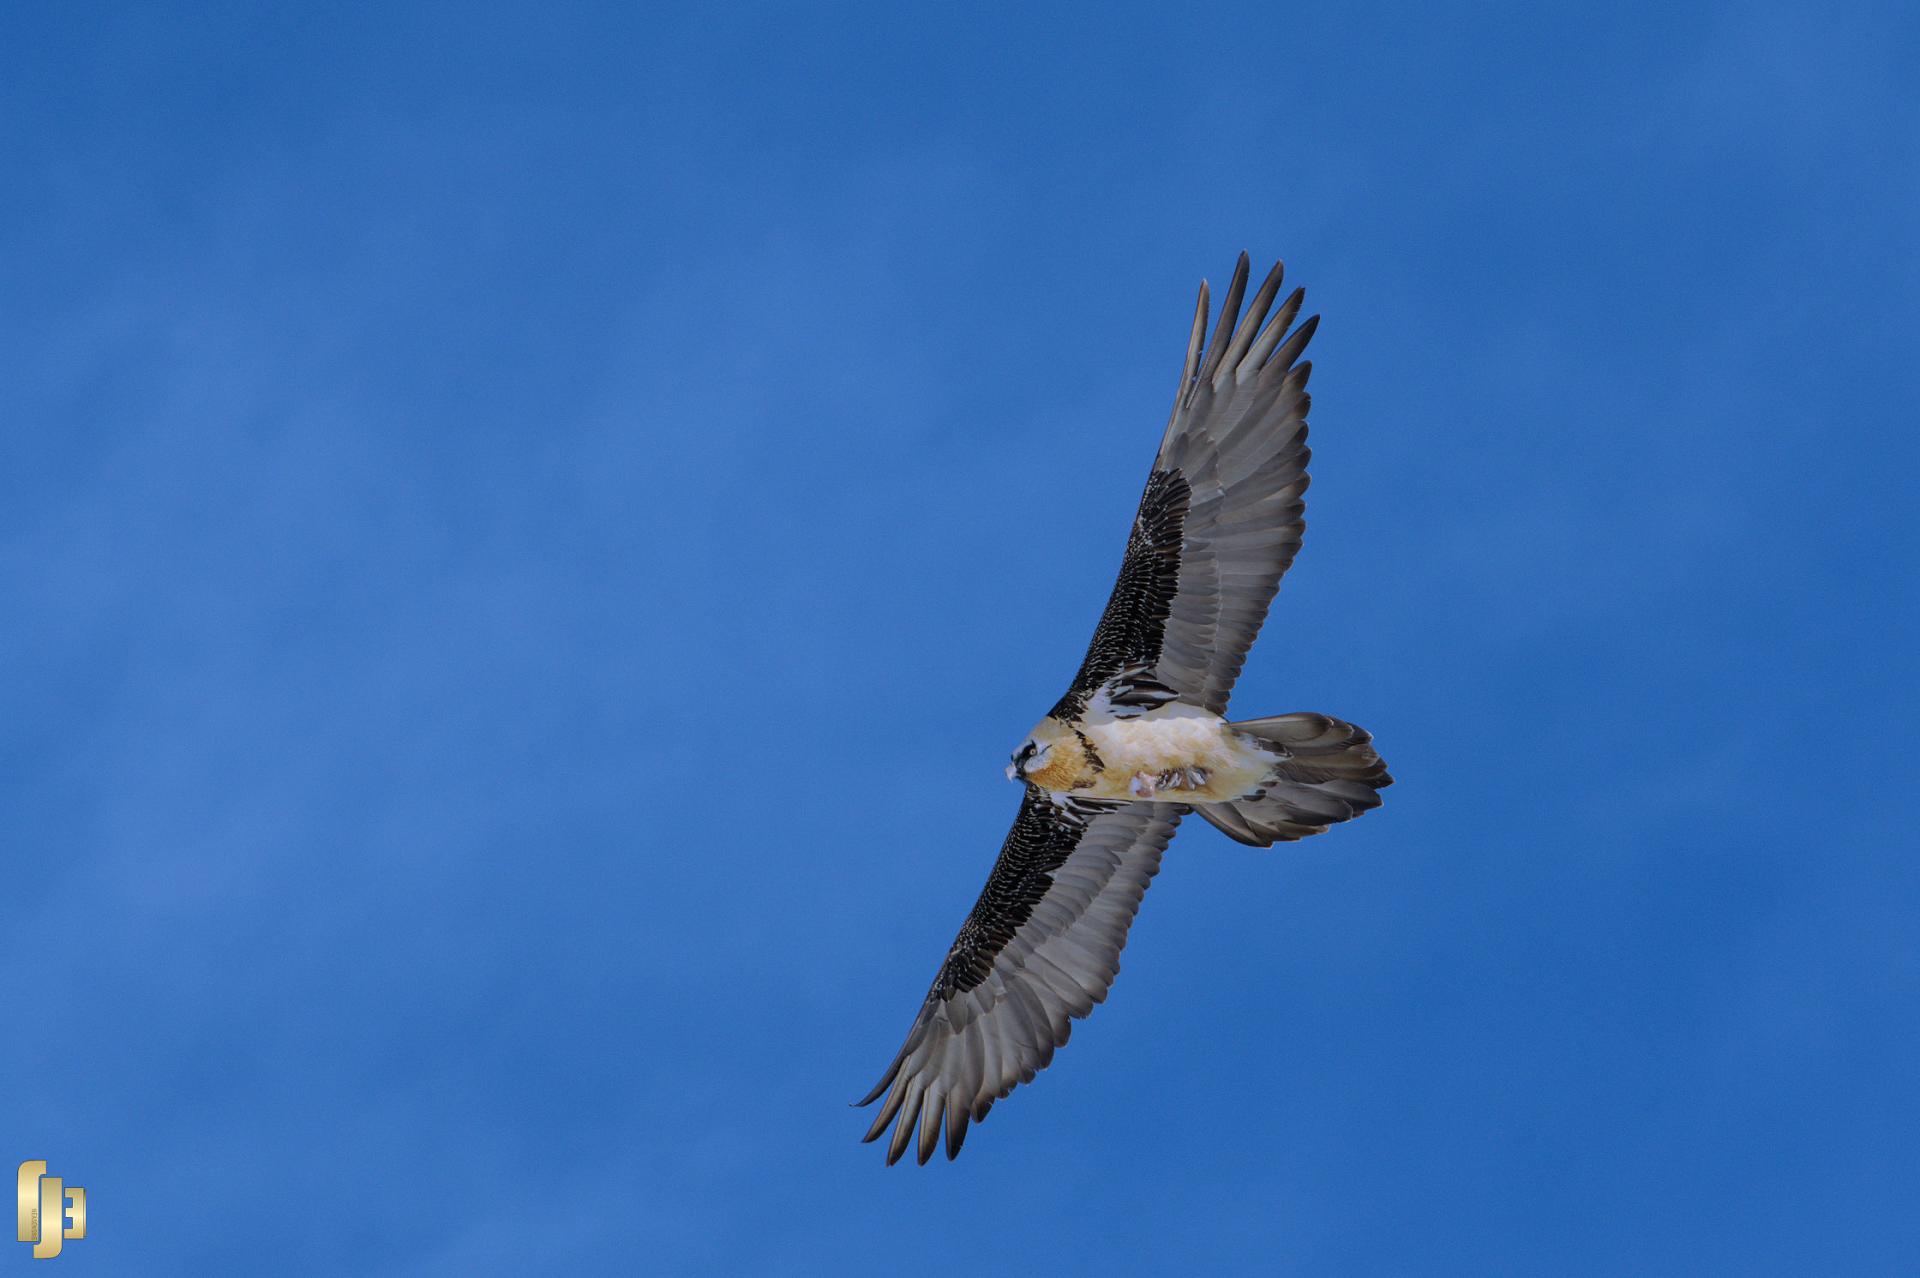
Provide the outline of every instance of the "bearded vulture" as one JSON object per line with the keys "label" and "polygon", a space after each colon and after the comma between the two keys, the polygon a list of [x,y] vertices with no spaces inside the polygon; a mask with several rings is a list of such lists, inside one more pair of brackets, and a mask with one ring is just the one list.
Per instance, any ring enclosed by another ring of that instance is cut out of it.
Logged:
{"label": "bearded vulture", "polygon": [[1284,274],[1277,263],[1239,319],[1250,264],[1242,253],[1209,341],[1207,284],[1202,283],[1173,410],[1148,478],[1115,586],[1082,665],[1066,692],[1014,753],[1006,773],[1025,787],[1021,807],[986,884],[941,966],[900,1051],[862,1105],[883,1101],[864,1140],[874,1141],[893,1126],[886,1162],[895,1163],[911,1143],[924,1165],[942,1140],[949,1160],[958,1154],[969,1127],[1018,1084],[1030,1081],[1111,986],[1132,919],[1181,816],[1193,811],[1229,836],[1256,847],[1303,838],[1376,807],[1390,778],[1366,731],[1327,714],[1299,713],[1229,722],[1227,700],[1281,580],[1301,545],[1307,473],[1308,362],[1299,360],[1319,317],[1293,327],[1305,294],[1297,288],[1270,314]]}

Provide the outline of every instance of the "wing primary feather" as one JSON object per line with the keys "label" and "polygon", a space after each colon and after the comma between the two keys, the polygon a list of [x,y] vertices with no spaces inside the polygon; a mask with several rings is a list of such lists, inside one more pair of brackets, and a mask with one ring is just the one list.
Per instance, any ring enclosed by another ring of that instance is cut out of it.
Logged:
{"label": "wing primary feather", "polygon": [[907,1104],[903,1106],[888,1148],[886,1163],[890,1166],[898,1162],[911,1138],[918,1119],[924,1096],[924,1089],[917,1086],[912,1088]]}
{"label": "wing primary feather", "polygon": [[1288,368],[1299,355],[1316,330],[1320,317],[1316,314],[1303,322],[1286,341],[1277,349],[1272,357],[1272,366]]}
{"label": "wing primary feather", "polygon": [[859,1108],[871,1104],[877,1099],[892,1085],[898,1074],[906,1053],[904,1047],[890,1065],[880,1080],[868,1094],[860,1100],[853,1103],[852,1107]]}
{"label": "wing primary feather", "polygon": [[956,1158],[964,1142],[969,1120],[969,1111],[967,1106],[950,1102],[946,1110],[945,1140],[946,1156],[950,1162]]}
{"label": "wing primary feather", "polygon": [[1311,360],[1303,360],[1290,370],[1287,380],[1283,385],[1287,392],[1297,396],[1297,410],[1303,417],[1310,409],[1312,398],[1303,392],[1310,377],[1313,366]]}
{"label": "wing primary feather", "polygon": [[1257,371],[1264,367],[1273,350],[1285,336],[1303,302],[1304,288],[1296,288],[1282,304],[1254,346],[1244,358],[1241,365],[1243,369]]}
{"label": "wing primary feather", "polygon": [[918,1165],[924,1166],[929,1162],[938,1145],[944,1118],[946,1099],[944,1093],[934,1092],[923,1107],[920,1122],[916,1158]]}
{"label": "wing primary feather", "polygon": [[1210,293],[1208,284],[1204,279],[1200,285],[1193,322],[1179,387],[1176,394],[1171,421],[1177,419],[1191,392],[1197,376],[1200,355],[1208,321]]}
{"label": "wing primary feather", "polygon": [[882,1106],[868,1132],[863,1138],[863,1143],[873,1142],[884,1131],[899,1109],[909,1085],[907,1077],[899,1074],[887,1099]]}
{"label": "wing primary feather", "polygon": [[1201,380],[1210,382],[1214,379],[1234,329],[1250,270],[1250,258],[1244,250],[1239,257],[1214,330],[1214,336],[1200,371]]}
{"label": "wing primary feather", "polygon": [[1261,330],[1261,325],[1283,280],[1284,263],[1276,262],[1241,319],[1214,380],[1215,389],[1219,389],[1228,376],[1237,374],[1252,343]]}

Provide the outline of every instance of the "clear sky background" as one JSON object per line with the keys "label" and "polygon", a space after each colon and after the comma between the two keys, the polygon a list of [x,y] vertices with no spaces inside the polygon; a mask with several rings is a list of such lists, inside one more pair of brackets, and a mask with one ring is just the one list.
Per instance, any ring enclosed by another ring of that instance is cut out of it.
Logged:
{"label": "clear sky background", "polygon": [[[1920,877],[1914,828],[1920,432],[1920,20],[1909,5],[1540,6],[795,6],[10,6],[0,25],[0,1016],[0,1161],[37,1157],[91,1192],[92,1231],[59,1273],[1030,1272],[1902,1274],[1920,1264]],[[1201,825],[1181,831],[1148,897],[1114,993],[1037,1082],[998,1106],[955,1164],[887,1169],[851,1109],[894,1052],[1017,806],[1001,766],[1074,669],[1104,598],[1174,385],[1197,280],[1223,281],[1239,249],[1286,262],[1318,312],[1310,533],[1234,700],[1242,714],[1324,709],[1371,727],[1399,779],[1382,811],[1300,846],[1255,852]]]}

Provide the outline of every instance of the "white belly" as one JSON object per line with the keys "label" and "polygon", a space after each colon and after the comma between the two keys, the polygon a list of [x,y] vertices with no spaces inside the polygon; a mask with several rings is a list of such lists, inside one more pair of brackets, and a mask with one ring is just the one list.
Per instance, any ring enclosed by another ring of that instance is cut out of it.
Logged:
{"label": "white belly", "polygon": [[1137,776],[1158,777],[1170,773],[1202,770],[1207,783],[1197,788],[1160,788],[1151,797],[1174,802],[1218,802],[1238,798],[1262,787],[1275,760],[1273,756],[1231,730],[1221,717],[1193,707],[1172,704],[1136,718],[1088,722],[1084,729],[1101,762],[1098,783],[1085,793],[1104,798],[1135,799],[1143,797],[1132,784]]}

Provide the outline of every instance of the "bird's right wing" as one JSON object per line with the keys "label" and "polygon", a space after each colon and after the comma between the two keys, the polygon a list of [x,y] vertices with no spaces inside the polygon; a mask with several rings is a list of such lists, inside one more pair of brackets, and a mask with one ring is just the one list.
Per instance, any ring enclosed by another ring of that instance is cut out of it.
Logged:
{"label": "bird's right wing", "polygon": [[865,1139],[871,1142],[898,1120],[888,1148],[888,1164],[898,1161],[918,1126],[917,1159],[924,1165],[944,1134],[948,1158],[956,1157],[970,1121],[977,1121],[1016,1085],[1031,1080],[1069,1036],[1071,1019],[1085,1017],[1110,989],[1133,917],[1185,807],[1166,803],[1112,803],[1051,797],[1030,786],[987,884],[946,957],[900,1052],[861,1106],[886,1097]]}

